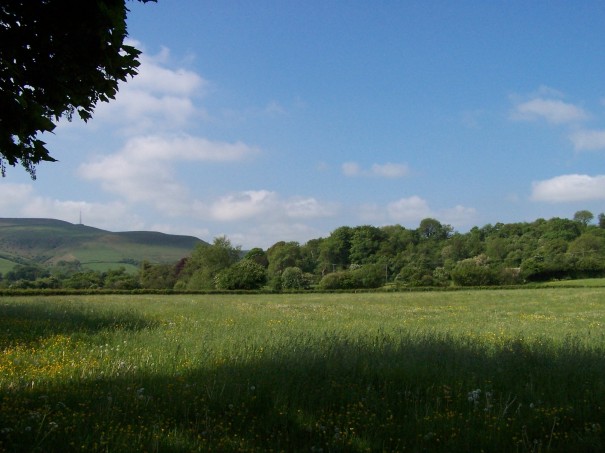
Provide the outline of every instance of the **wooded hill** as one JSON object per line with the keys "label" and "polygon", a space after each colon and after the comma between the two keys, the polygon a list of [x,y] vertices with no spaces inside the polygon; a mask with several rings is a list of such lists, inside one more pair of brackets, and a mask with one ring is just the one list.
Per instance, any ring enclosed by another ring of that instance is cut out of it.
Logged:
{"label": "wooded hill", "polygon": [[32,264],[50,266],[63,262],[79,262],[83,268],[101,271],[123,267],[129,270],[136,270],[141,262],[146,261],[153,263],[174,263],[190,254],[197,244],[205,244],[200,239],[191,236],[175,235],[145,231],[121,232],[111,232],[85,225],[50,219],[24,218],[1,218],[0,223],[0,274],[10,270],[17,264]]}
{"label": "wooded hill", "polygon": [[[210,290],[247,290],[265,288],[276,290],[320,289],[325,290],[389,287],[518,285],[529,282],[584,278],[605,277],[605,214],[600,214],[595,225],[593,213],[579,210],[573,219],[555,218],[508,224],[499,223],[476,227],[465,233],[456,232],[452,227],[431,218],[422,219],[418,228],[411,229],[398,225],[378,227],[368,225],[336,228],[328,237],[312,239],[305,243],[278,241],[266,250],[255,248],[244,252],[225,237],[215,238],[211,245],[195,238],[147,232],[112,233],[94,228],[50,220],[0,219],[0,246],[6,265],[23,264],[20,260],[29,260],[30,266],[19,266],[3,275],[0,284],[8,288],[76,288]],[[40,264],[56,266],[40,268]]]}
{"label": "wooded hill", "polygon": [[156,289],[175,281],[174,288],[190,290],[209,289],[254,289],[267,285],[273,290],[317,288],[325,290],[369,288],[391,285],[396,287],[517,285],[529,282],[600,277],[605,277],[605,214],[600,214],[596,225],[592,223],[594,215],[587,211],[578,211],[573,219],[556,218],[506,224],[500,223],[472,228],[468,233],[458,233],[450,226],[430,218],[423,219],[417,229],[410,229],[397,225],[378,227],[373,226],[339,227],[326,238],[313,239],[302,245],[295,242],[277,242],[266,250],[252,249],[238,262],[238,252],[222,237],[209,246],[196,248],[184,266],[170,270],[150,267],[141,270],[141,285]]}

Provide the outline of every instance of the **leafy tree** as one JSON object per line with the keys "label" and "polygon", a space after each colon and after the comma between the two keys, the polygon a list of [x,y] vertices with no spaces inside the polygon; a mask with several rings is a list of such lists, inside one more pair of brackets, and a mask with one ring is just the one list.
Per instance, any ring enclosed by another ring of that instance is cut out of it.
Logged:
{"label": "leafy tree", "polygon": [[[468,234],[464,235],[464,239],[458,249],[458,251],[460,259],[466,258],[478,255],[485,252],[485,240],[486,236],[485,232],[481,229],[477,227],[473,227]],[[450,241],[449,244],[454,244],[454,241]]]}
{"label": "leafy tree", "polygon": [[69,261],[61,260],[51,269],[52,275],[60,279],[64,279],[76,273],[84,271],[83,270],[80,260],[75,260]]}
{"label": "leafy tree", "polygon": [[602,229],[605,229],[605,213],[600,213],[598,216],[598,227]]}
{"label": "leafy tree", "polygon": [[386,236],[385,232],[379,228],[372,226],[367,225],[354,228],[350,243],[350,252],[349,257],[351,262],[358,264],[363,264],[373,262],[378,258],[375,256],[379,250],[382,242],[385,240]]}
{"label": "leafy tree", "polygon": [[433,272],[433,284],[437,286],[442,286],[444,287],[449,285],[450,281],[450,274],[445,267],[437,267]]}
{"label": "leafy tree", "polygon": [[416,287],[423,286],[429,286],[433,285],[433,276],[434,270],[427,262],[417,261],[411,259],[408,264],[402,267],[395,279],[398,284],[402,284],[406,286]]}
{"label": "leafy tree", "polygon": [[400,225],[394,225],[392,226],[384,226],[380,228],[385,235],[381,241],[380,248],[377,255],[388,259],[390,264],[398,269],[402,266],[396,265],[401,253],[409,249],[418,243],[418,231],[406,229]]}
{"label": "leafy tree", "polygon": [[265,267],[250,259],[244,259],[230,267],[219,272],[215,278],[215,285],[217,289],[236,290],[252,290],[261,288],[267,282],[267,273]]}
{"label": "leafy tree", "polygon": [[352,270],[339,271],[327,274],[321,279],[318,286],[322,289],[330,290],[337,289],[369,289],[381,287],[384,282],[384,276],[382,266],[375,264],[368,265],[357,267]]}
{"label": "leafy tree", "polygon": [[454,283],[461,286],[480,286],[491,285],[498,282],[494,271],[489,265],[489,258],[485,255],[480,255],[476,257],[463,260],[458,262],[451,272],[451,276]]}
{"label": "leafy tree", "polygon": [[173,288],[177,280],[176,269],[175,265],[165,264],[152,264],[146,261],[144,261],[141,265],[139,273],[140,287],[148,289],[169,289]]}
{"label": "leafy tree", "polygon": [[124,267],[120,267],[119,269],[112,269],[103,273],[102,278],[102,286],[109,289],[128,290],[135,289],[140,287],[139,280],[136,275],[128,273]]}
{"label": "leafy tree", "polygon": [[445,239],[449,237],[453,232],[453,228],[448,225],[442,225],[438,220],[431,218],[426,218],[421,221],[419,226],[418,231],[421,237],[425,239]]}
{"label": "leafy tree", "polygon": [[187,261],[180,275],[178,286],[179,288],[194,289],[212,289],[215,285],[215,278],[218,273],[236,263],[239,259],[241,252],[240,246],[234,247],[231,243],[225,236],[214,238],[213,244],[198,244]]}
{"label": "leafy tree", "polygon": [[266,268],[268,266],[268,262],[267,253],[262,249],[257,247],[250,250],[244,255],[244,259],[250,259],[254,261],[262,266]]}
{"label": "leafy tree", "polygon": [[16,264],[12,270],[7,272],[4,277],[7,281],[11,282],[15,282],[19,280],[34,281],[40,278],[44,278],[50,276],[49,270],[40,266],[36,265],[28,265]]}
{"label": "leafy tree", "polygon": [[351,240],[353,232],[352,228],[344,226],[338,228],[331,233],[329,237],[323,240],[320,247],[320,266],[324,272],[329,272],[338,269],[342,269],[346,267],[350,264],[350,252]]}
{"label": "leafy tree", "polygon": [[458,261],[465,258],[469,257],[467,244],[469,235],[463,235],[459,233],[456,233],[444,243],[443,247],[440,252],[442,259],[447,260]]}
{"label": "leafy tree", "polygon": [[571,241],[578,237],[582,232],[579,223],[583,224],[584,223],[568,219],[553,218],[546,221],[537,228],[540,233],[540,239],[561,239],[567,241]]}
{"label": "leafy tree", "polygon": [[569,244],[568,251],[569,254],[583,257],[591,254],[601,257],[605,256],[605,238],[599,235],[586,232]]}
{"label": "leafy tree", "polygon": [[308,273],[312,273],[316,271],[320,262],[320,256],[321,246],[323,239],[321,238],[309,240],[308,242],[301,246],[300,251],[300,257],[299,266],[303,272]]}
{"label": "leafy tree", "polygon": [[273,245],[267,250],[268,266],[268,271],[271,276],[282,273],[286,268],[296,266],[301,257],[301,252],[299,243],[294,241],[289,242],[281,241]]}
{"label": "leafy tree", "polygon": [[511,241],[507,238],[499,237],[491,237],[486,240],[486,254],[493,260],[500,262],[506,258],[508,254],[508,247]]}
{"label": "leafy tree", "polygon": [[299,267],[287,267],[283,272],[281,276],[281,288],[288,290],[298,290],[307,289],[310,283],[308,279],[303,272]]}
{"label": "leafy tree", "polygon": [[574,215],[574,221],[578,222],[586,226],[594,219],[594,215],[590,211],[586,210],[579,210],[581,211],[577,211]]}
{"label": "leafy tree", "polygon": [[[53,131],[59,118],[65,116],[70,120],[75,113],[85,121],[90,119],[98,101],[106,102],[115,97],[119,84],[137,73],[139,50],[124,43],[127,36],[126,18],[128,11],[125,0],[99,0],[91,1],[69,0],[4,0],[0,6],[0,174],[5,175],[6,163],[13,166],[19,163],[35,178],[35,166],[43,161],[55,161],[37,134]],[[156,0],[138,0],[145,2]]]}
{"label": "leafy tree", "polygon": [[588,233],[583,234],[575,240],[569,245],[567,253],[570,257],[570,260],[573,265],[574,272],[573,276],[577,278],[584,277],[594,277],[601,276],[605,268],[605,237],[601,234],[603,230],[596,229]]}
{"label": "leafy tree", "polygon": [[102,275],[98,272],[91,270],[87,270],[89,271],[85,271],[71,275],[68,279],[64,280],[62,286],[66,288],[79,289],[91,289],[100,288],[102,285]]}

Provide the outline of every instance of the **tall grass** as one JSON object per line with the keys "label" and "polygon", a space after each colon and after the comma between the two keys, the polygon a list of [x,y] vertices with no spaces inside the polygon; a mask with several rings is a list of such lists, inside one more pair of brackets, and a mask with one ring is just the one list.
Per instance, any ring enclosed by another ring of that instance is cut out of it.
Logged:
{"label": "tall grass", "polygon": [[603,427],[605,420],[605,289],[557,289],[443,293],[216,296],[95,296],[0,299],[0,451],[98,451],[117,452],[260,451],[311,452],[480,451],[525,452],[604,451]]}

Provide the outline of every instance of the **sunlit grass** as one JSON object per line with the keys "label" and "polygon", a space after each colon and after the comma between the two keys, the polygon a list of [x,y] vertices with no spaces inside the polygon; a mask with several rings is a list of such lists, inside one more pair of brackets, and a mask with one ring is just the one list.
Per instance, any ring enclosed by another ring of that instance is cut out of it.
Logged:
{"label": "sunlit grass", "polygon": [[562,280],[558,281],[545,282],[543,285],[553,287],[580,287],[578,286],[587,287],[605,287],[605,278],[590,278],[588,279]]}
{"label": "sunlit grass", "polygon": [[442,293],[297,295],[104,296],[0,298],[0,451],[257,451],[346,452],[383,451],[602,451],[605,414],[605,290],[586,288]]}

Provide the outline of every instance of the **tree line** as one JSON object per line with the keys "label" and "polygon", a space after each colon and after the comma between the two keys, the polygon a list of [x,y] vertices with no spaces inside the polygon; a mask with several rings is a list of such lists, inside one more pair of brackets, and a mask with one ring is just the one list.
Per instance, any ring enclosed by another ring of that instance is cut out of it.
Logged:
{"label": "tree line", "polygon": [[18,265],[0,279],[1,286],[14,288],[133,289],[171,289],[180,291],[217,290],[251,290],[265,288],[273,290],[340,289],[376,288],[388,285],[398,287],[511,285],[550,280],[601,277],[605,276],[605,214],[600,214],[595,224],[593,213],[584,210],[576,212],[573,219],[560,218],[540,219],[530,222],[489,224],[461,233],[433,218],[423,219],[415,230],[396,225],[379,227],[368,225],[353,227],[343,226],[333,230],[328,237],[313,239],[305,243],[279,241],[267,249],[255,248],[244,252],[226,237],[218,237],[210,244],[198,244],[189,256],[173,264],[142,263],[137,273],[128,273],[124,268],[102,272],[84,270],[78,262],[62,262],[52,268],[45,268],[33,265]]}

